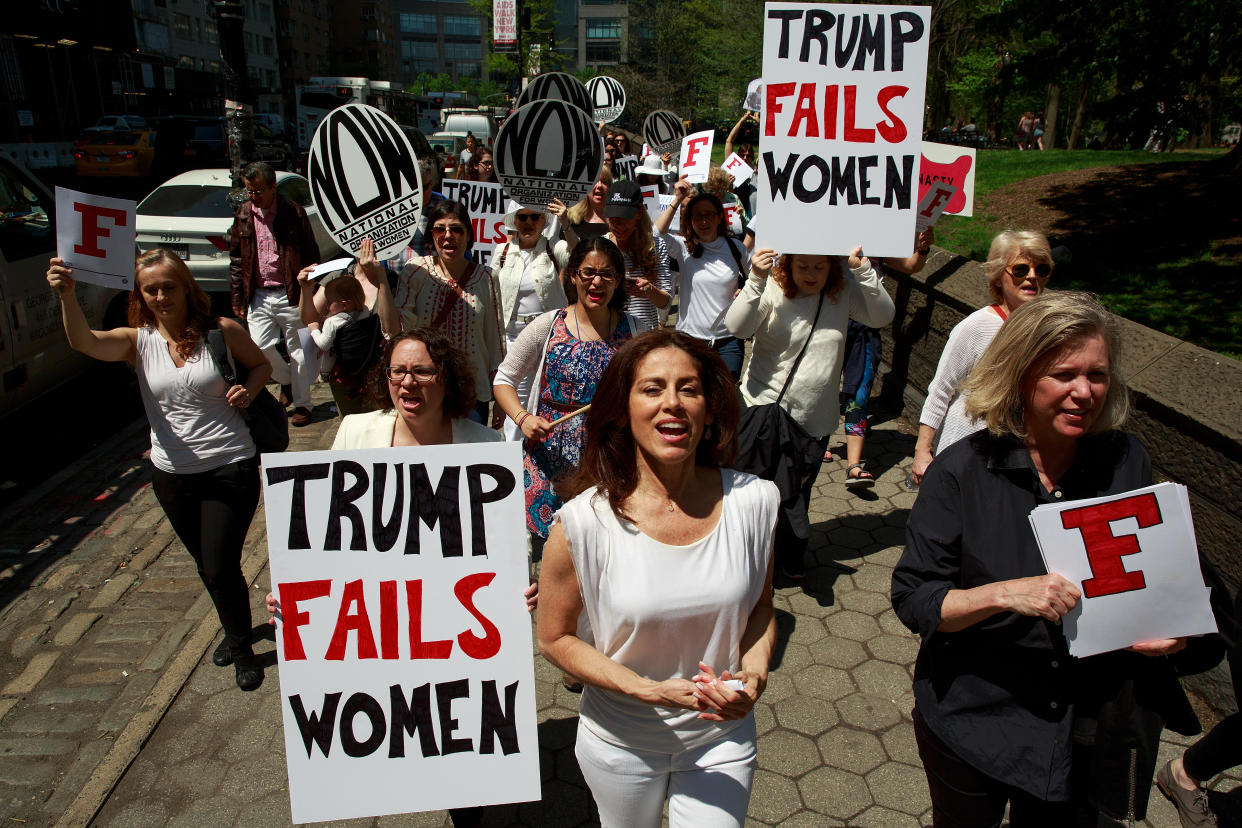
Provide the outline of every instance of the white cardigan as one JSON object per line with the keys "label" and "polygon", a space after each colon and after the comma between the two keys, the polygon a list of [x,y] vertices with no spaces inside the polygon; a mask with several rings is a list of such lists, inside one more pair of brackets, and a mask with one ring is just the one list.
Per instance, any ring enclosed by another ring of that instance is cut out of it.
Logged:
{"label": "white cardigan", "polygon": [[934,452],[938,454],[955,442],[982,428],[983,424],[967,416],[965,412],[965,396],[961,394],[961,388],[977,362],[1001,328],[1003,321],[989,305],[967,316],[952,329],[938,363],[935,375],[928,387],[924,406],[919,419],[920,424],[929,426],[938,431]]}
{"label": "white cardigan", "polygon": [[780,404],[811,435],[820,439],[836,431],[840,410],[839,395],[847,325],[850,317],[869,327],[878,328],[890,324],[896,311],[892,300],[884,288],[881,277],[869,263],[852,272],[842,258],[842,267],[851,272],[835,301],[825,298],[814,331],[810,330],[821,294],[786,297],[774,279],[758,276],[753,269],[743,289],[726,313],[725,322],[732,334],[739,339],[753,337],[752,353],[740,386],[747,406],[775,402],[804,343],[811,337],[805,355]]}
{"label": "white cardigan", "polygon": [[[549,251],[547,239],[541,235],[531,253],[531,274],[537,296],[544,311],[565,307],[567,301],[559,273],[566,266],[569,256],[569,245],[561,239]],[[489,265],[498,284],[501,327],[506,327],[514,320],[519,290],[525,271],[524,258],[518,245],[512,242],[497,243]]]}
{"label": "white cardigan", "polygon": [[[391,448],[397,414],[394,408],[347,416],[342,419],[333,443],[332,449]],[[501,441],[504,437],[500,432],[473,421],[462,418],[452,420],[452,443],[457,444]]]}

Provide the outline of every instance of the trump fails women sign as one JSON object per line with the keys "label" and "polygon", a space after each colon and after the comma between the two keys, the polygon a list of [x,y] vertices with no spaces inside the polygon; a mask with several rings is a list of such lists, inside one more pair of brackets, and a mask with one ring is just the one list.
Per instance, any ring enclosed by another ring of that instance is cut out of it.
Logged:
{"label": "trump fails women sign", "polygon": [[263,477],[272,588],[280,604],[277,636],[282,709],[293,821],[297,823],[536,800],[540,791],[531,629],[522,591],[528,586],[520,446],[500,443],[341,451],[317,451],[264,455]]}
{"label": "trump fails women sign", "polygon": [[822,254],[845,254],[860,244],[869,256],[909,255],[913,248],[930,20],[928,6],[838,5],[767,3],[765,7],[759,200],[757,212],[766,216],[757,244],[783,251]]}

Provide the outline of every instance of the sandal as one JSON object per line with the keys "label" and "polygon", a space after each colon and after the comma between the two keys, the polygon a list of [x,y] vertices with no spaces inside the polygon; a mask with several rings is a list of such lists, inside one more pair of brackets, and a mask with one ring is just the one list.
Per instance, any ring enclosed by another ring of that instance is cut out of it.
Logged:
{"label": "sandal", "polygon": [[[864,468],[862,463],[855,463],[848,466],[847,471],[847,478],[844,485],[848,488],[866,488],[874,486],[875,480],[874,475]],[[853,475],[856,469],[858,472],[857,476]]]}

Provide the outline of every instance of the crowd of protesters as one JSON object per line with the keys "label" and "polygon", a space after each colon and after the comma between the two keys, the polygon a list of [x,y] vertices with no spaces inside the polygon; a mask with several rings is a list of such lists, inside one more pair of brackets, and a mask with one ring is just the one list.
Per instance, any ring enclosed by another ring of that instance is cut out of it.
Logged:
{"label": "crowd of protesters", "polygon": [[[138,257],[127,328],[92,332],[76,302],[71,270],[54,258],[48,271],[71,347],[98,359],[134,363],[151,432],[153,490],[193,559],[226,633],[212,661],[234,667],[239,688],[260,686],[240,550],[259,498],[258,452],[242,414],[274,376],[297,427],[311,421],[306,363],[296,332],[303,325],[331,359],[325,369],[341,421],[333,449],[521,440],[529,549],[543,560],[540,583],[527,590],[540,648],[582,697],[576,755],[605,825],[659,825],[666,806],[670,825],[744,825],[756,763],[755,703],[765,689],[776,632],[772,600],[774,576],[796,583],[816,561],[807,546],[812,489],[844,413],[851,488],[874,483],[861,458],[868,398],[879,357],[878,334],[895,316],[884,275],[922,269],[934,236],[921,233],[910,258],[872,261],[860,246],[840,257],[756,246],[754,181],[734,182],[720,169],[700,188],[678,179],[671,158],[649,154],[624,177],[616,160],[634,155],[629,135],[605,133],[608,163],[587,196],[574,205],[509,203],[505,239],[480,263],[467,207],[438,196],[435,166],[422,165],[425,207],[410,251],[390,262],[379,262],[368,240],[351,267],[318,285],[310,275],[319,258],[302,209],[274,194],[272,169],[259,162],[244,172],[251,200],[238,208],[232,239],[234,319],[212,317],[206,297],[177,255],[161,248]],[[1237,644],[1235,623],[1222,608],[1221,637],[1156,641],[1085,659],[1071,659],[1060,621],[1082,598],[1074,584],[1046,571],[1026,515],[1034,505],[1124,492],[1151,483],[1151,464],[1139,440],[1122,432],[1128,408],[1114,320],[1090,295],[1048,290],[1055,263],[1040,233],[1006,231],[994,239],[985,270],[992,303],[967,317],[950,335],[920,418],[911,482],[920,486],[892,587],[893,607],[922,641],[914,677],[914,725],[938,826],[970,826],[1017,825],[1096,824],[1097,815],[1142,817],[1153,778],[1189,825],[1215,824],[1199,783],[1239,757],[1238,719],[1157,771],[1153,748],[1163,727],[1196,732],[1176,676]],[[744,437],[762,415],[801,435],[810,454],[800,466],[779,457],[780,474],[747,474],[774,449]],[[472,139],[460,160],[467,181],[496,181],[491,150]],[[646,180],[672,199],[653,223],[639,190]],[[1041,120],[1032,115],[1018,125],[1020,147],[1040,147]],[[754,164],[755,146],[736,143],[747,113],[729,135],[726,147]],[[210,353],[212,331],[219,333],[240,379]],[[453,811],[455,824],[478,824],[477,808]]]}

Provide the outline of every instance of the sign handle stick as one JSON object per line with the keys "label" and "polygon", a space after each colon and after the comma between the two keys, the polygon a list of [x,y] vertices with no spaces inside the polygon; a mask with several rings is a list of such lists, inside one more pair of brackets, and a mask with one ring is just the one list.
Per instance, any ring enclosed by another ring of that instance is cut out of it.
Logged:
{"label": "sign handle stick", "polygon": [[549,428],[553,428],[562,423],[578,415],[587,411],[591,406],[588,404],[549,423]]}

